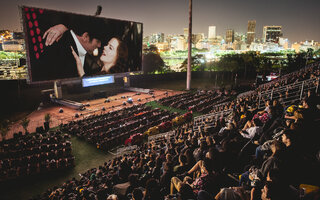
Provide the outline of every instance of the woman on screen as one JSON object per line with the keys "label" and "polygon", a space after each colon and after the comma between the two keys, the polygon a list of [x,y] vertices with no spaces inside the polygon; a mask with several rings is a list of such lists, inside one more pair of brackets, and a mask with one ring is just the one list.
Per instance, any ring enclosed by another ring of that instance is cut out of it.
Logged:
{"label": "woman on screen", "polygon": [[[77,63],[77,67],[80,77],[87,75],[94,75],[110,73],[118,73],[125,72],[128,56],[128,49],[125,43],[118,38],[113,36],[106,45],[103,46],[103,50],[101,55],[97,61],[91,63],[91,67],[89,72],[87,68],[87,74],[85,71],[82,66],[83,66],[80,59],[78,55],[72,47],[71,48],[72,53]],[[59,40],[65,31],[68,30],[64,25],[60,24],[49,28],[45,33],[43,37],[44,39],[46,36],[46,45],[52,45],[55,41]],[[93,69],[98,68],[98,71]]]}

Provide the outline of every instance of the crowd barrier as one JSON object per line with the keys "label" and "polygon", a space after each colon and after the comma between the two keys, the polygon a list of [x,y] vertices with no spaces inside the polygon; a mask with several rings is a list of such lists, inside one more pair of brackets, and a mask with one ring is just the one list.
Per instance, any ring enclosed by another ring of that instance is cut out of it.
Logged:
{"label": "crowd barrier", "polygon": [[164,140],[162,139],[169,140],[175,135],[175,131],[170,131],[168,132],[167,132],[151,136],[148,137],[148,143],[153,142],[153,141],[157,143],[160,140]]}
{"label": "crowd barrier", "polygon": [[118,156],[130,153],[136,150],[137,148],[138,150],[138,146],[136,145],[131,145],[133,146],[122,147],[117,149],[116,154]]}

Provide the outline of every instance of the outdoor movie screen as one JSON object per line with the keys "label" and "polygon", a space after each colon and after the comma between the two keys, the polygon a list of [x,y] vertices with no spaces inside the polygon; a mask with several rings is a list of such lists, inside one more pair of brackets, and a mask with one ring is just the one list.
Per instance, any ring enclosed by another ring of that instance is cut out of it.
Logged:
{"label": "outdoor movie screen", "polygon": [[23,6],[21,9],[26,44],[28,69],[30,82],[40,82],[74,78],[78,78],[89,77],[98,75],[140,71],[141,69],[142,47],[142,37],[143,27],[142,23],[91,16],[64,12],[38,8],[27,7]]}

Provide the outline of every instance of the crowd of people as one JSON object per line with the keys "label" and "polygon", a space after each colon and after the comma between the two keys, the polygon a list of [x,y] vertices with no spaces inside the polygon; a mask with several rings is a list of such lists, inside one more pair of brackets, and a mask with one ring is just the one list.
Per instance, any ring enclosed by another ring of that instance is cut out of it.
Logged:
{"label": "crowd of people", "polygon": [[[81,180],[74,179],[66,181],[63,185],[55,187],[34,199],[85,199],[89,200],[112,199],[155,200],[169,199],[230,200],[256,200],[310,199],[314,200],[319,198],[320,194],[319,188],[306,194],[306,190],[301,187],[302,183],[319,187],[320,176],[319,172],[320,160],[319,154],[318,135],[320,114],[317,106],[320,102],[318,93],[314,91],[303,95],[302,100],[285,104],[277,99],[273,100],[265,99],[265,108],[261,110],[257,105],[257,95],[251,95],[239,98],[222,107],[233,110],[229,116],[209,117],[200,124],[189,122],[178,127],[174,130],[175,134],[170,140],[153,141],[143,144],[131,153],[117,157],[96,168],[90,169],[81,175]],[[96,122],[101,116],[85,121],[96,128]],[[130,116],[135,115],[128,110],[121,114]],[[78,131],[83,122],[75,122]],[[314,67],[311,74],[318,73]],[[178,98],[183,99],[185,94],[181,94]],[[170,104],[175,101],[173,97]],[[136,119],[141,119],[142,115]]]}
{"label": "crowd of people", "polygon": [[58,132],[50,132],[30,134],[24,135],[16,133],[14,138],[6,140],[2,140],[0,143],[0,181],[3,181],[17,177],[30,175],[38,173],[45,173],[54,170],[67,168],[74,165],[74,158],[71,153],[71,147],[70,136],[57,131]]}
{"label": "crowd of people", "polygon": [[203,90],[199,90],[194,93],[190,92],[191,93],[184,93],[164,98],[160,99],[158,102],[162,105],[176,108],[184,110],[188,109],[188,110],[205,114],[210,112],[212,109],[213,105],[219,104],[228,100],[230,100],[230,97],[235,94],[235,91],[228,91],[223,89],[221,90],[206,90],[208,91]]}
{"label": "crowd of people", "polygon": [[[226,101],[220,104],[217,104],[211,107],[210,113],[215,113],[225,111],[231,111],[233,107],[241,101],[246,101],[248,105],[250,110],[255,110],[261,108],[265,108],[265,104],[271,99],[273,100],[276,99],[279,103],[284,104],[295,104],[297,99],[307,96],[307,97],[314,96],[317,91],[317,88],[319,84],[320,70],[320,63],[316,63],[311,66],[303,70],[296,72],[277,80],[273,81],[272,84],[268,83],[260,86],[255,91],[249,92],[239,96],[238,98],[232,101]],[[301,82],[306,80],[312,80],[302,86]],[[299,81],[301,83],[298,85]],[[301,90],[303,91],[301,95]]]}
{"label": "crowd of people", "polygon": [[[314,88],[314,90],[307,90],[302,96],[314,94],[315,88],[319,86],[320,68],[320,63],[318,62],[312,64],[308,67],[281,77],[271,82],[259,86],[253,91],[240,95],[242,99],[248,99],[252,107],[257,108],[259,107],[259,98],[262,103],[270,99],[271,94],[273,99],[277,99],[282,103],[286,103],[292,100],[295,100],[296,96],[300,96],[300,90],[302,86],[301,81],[310,80],[314,80],[304,84],[304,88]],[[200,90],[195,93],[184,93],[160,99],[159,103],[163,105],[183,109],[187,109],[205,114],[210,113],[215,113],[223,111],[231,110],[239,98],[232,101],[229,100],[237,93],[234,91],[221,90],[213,91],[202,91]]]}
{"label": "crowd of people", "polygon": [[270,89],[279,87],[293,83],[303,81],[309,79],[315,78],[320,76],[319,66],[320,64],[319,62],[316,62],[311,64],[305,68],[303,68],[300,70],[281,76],[273,81],[260,85],[259,86],[257,89],[258,90],[268,90]]}
{"label": "crowd of people", "polygon": [[115,111],[99,115],[94,115],[84,119],[76,121],[73,121],[69,123],[64,125],[62,130],[83,139],[97,146],[97,148],[104,150],[109,150],[120,145],[124,144],[125,140],[129,137],[135,133],[143,133],[151,127],[161,124],[162,122],[169,121],[175,117],[177,113],[171,113],[168,111],[164,111],[158,108],[154,109],[144,104],[136,105],[131,107],[125,108]]}

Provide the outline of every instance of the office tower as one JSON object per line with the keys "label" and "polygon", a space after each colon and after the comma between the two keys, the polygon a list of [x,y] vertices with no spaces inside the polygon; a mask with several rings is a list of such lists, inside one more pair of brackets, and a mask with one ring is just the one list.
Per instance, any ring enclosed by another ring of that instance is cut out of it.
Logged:
{"label": "office tower", "polygon": [[154,33],[156,34],[152,34],[151,39],[151,43],[159,43],[164,42],[164,33]]}
{"label": "office tower", "polygon": [[279,41],[279,37],[282,37],[283,33],[282,35],[282,26],[264,26],[263,29],[263,40],[264,44],[266,42],[278,43]]}
{"label": "office tower", "polygon": [[192,44],[196,44],[197,43],[201,40],[204,39],[204,33],[194,33],[196,34],[192,34]]}
{"label": "office tower", "polygon": [[228,29],[226,32],[226,43],[230,43],[234,42],[234,30],[232,29]]}
{"label": "office tower", "polygon": [[208,39],[212,39],[216,38],[216,26],[209,26],[208,35]]}
{"label": "office tower", "polygon": [[248,21],[247,37],[247,44],[249,44],[249,45],[253,42],[254,42],[255,37],[255,33],[256,21],[255,20],[252,20]]}
{"label": "office tower", "polygon": [[289,47],[289,42],[288,38],[284,38],[280,37],[279,40],[279,45],[283,47],[284,49],[288,49]]}

